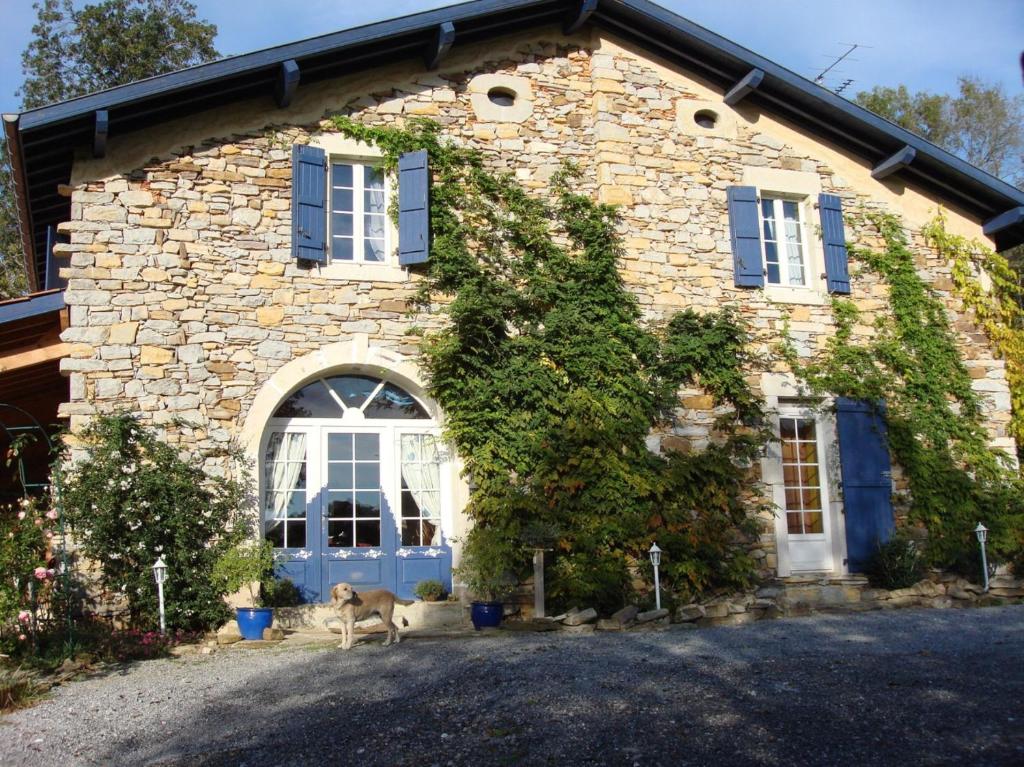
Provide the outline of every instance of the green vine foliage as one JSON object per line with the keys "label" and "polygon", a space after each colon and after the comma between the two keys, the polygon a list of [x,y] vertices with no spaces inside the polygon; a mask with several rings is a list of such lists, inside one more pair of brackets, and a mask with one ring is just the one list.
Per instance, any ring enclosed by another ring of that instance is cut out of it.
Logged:
{"label": "green vine foliage", "polygon": [[865,269],[878,275],[889,289],[889,312],[877,318],[871,341],[856,344],[853,331],[861,316],[852,301],[835,299],[832,305],[837,328],[821,356],[808,363],[800,362],[791,346],[785,350],[794,372],[815,392],[885,402],[890,447],[909,484],[908,522],[927,530],[927,556],[932,565],[956,569],[975,578],[980,571],[973,527],[981,520],[990,530],[989,547],[994,559],[1004,561],[1018,555],[1024,536],[1024,489],[1008,455],[990,447],[981,417],[983,403],[971,387],[971,379],[959,353],[944,303],[922,280],[915,267],[914,258],[899,220],[890,215],[874,214],[868,218],[885,241],[885,249],[850,248],[850,256]]}
{"label": "green vine foliage", "polygon": [[[169,572],[164,586],[167,624],[174,629],[204,629],[217,624],[228,617],[221,590],[213,577],[214,564],[244,531],[241,514],[248,502],[245,479],[209,478],[196,463],[187,461],[129,414],[97,417],[82,436],[86,455],[81,461],[61,460],[55,468],[62,490],[61,502],[75,541],[79,543],[86,558],[98,566],[100,583],[109,595],[121,595],[127,602],[130,624],[136,628],[152,628],[158,622],[157,593],[152,567],[158,557],[163,557]],[[234,523],[235,535],[227,533]]]}
{"label": "green vine foliage", "polygon": [[[448,322],[422,340],[421,348],[431,393],[445,411],[447,435],[459,452],[473,490],[467,511],[475,523],[466,545],[468,551],[484,551],[515,575],[525,574],[533,546],[554,549],[554,562],[548,573],[549,597],[557,604],[589,604],[605,610],[617,608],[631,595],[633,575],[647,564],[646,550],[655,539],[666,552],[662,569],[669,587],[690,595],[748,584],[754,568],[742,545],[752,526],[742,501],[744,467],[761,442],[761,410],[740,372],[747,337],[732,313],[701,315],[685,311],[661,328],[645,327],[636,298],[624,287],[618,269],[622,253],[615,210],[573,190],[580,173],[569,165],[553,178],[550,199],[529,195],[510,173],[491,170],[480,153],[442,140],[438,126],[428,121],[411,121],[406,129],[366,126],[340,116],[334,123],[343,134],[381,147],[386,170],[394,171],[400,153],[426,148],[434,178],[430,200],[432,247],[420,294],[421,306],[442,306]],[[679,386],[701,384],[723,406],[716,446],[700,454],[657,456],[645,444],[652,427],[670,417]]]}
{"label": "green vine foliage", "polygon": [[[952,264],[952,278],[957,292],[1006,363],[1006,375],[1010,388],[1012,407],[1010,434],[1016,439],[1020,458],[1024,458],[1020,451],[1024,446],[1024,289],[1020,275],[1005,258],[978,241],[949,233],[946,229],[944,216],[940,213],[922,230],[929,244]],[[981,273],[988,277],[991,286],[987,289],[980,280]]]}

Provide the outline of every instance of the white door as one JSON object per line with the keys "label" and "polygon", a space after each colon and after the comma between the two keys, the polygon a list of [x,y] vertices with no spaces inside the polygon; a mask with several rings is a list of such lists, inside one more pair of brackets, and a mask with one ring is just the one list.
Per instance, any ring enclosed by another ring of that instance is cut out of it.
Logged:
{"label": "white door", "polygon": [[832,540],[834,534],[829,498],[823,423],[814,412],[803,408],[782,408],[778,417],[778,467],[780,472],[776,477],[774,497],[780,510],[776,525],[779,554],[780,574],[807,572],[833,572],[835,563]]}

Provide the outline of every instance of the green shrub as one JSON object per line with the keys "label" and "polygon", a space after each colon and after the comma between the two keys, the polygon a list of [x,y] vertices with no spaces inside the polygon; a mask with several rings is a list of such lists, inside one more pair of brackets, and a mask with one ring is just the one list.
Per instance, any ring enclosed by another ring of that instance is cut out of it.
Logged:
{"label": "green shrub", "polygon": [[265,607],[292,607],[300,605],[304,602],[300,589],[289,579],[276,579],[272,577],[263,579],[261,584],[262,602]]}
{"label": "green shrub", "polygon": [[44,499],[25,498],[18,504],[0,510],[0,636],[9,635],[21,642],[31,641],[37,629],[37,617],[40,607],[48,602],[56,575],[56,562],[48,561],[47,554],[56,526],[57,513],[50,509]]}
{"label": "green shrub", "polygon": [[879,545],[868,562],[867,573],[870,583],[874,588],[893,589],[906,588],[918,582],[925,576],[925,560],[916,542],[901,534],[896,534],[888,541]]}
{"label": "green shrub", "polygon": [[496,528],[479,526],[473,528],[464,540],[460,565],[453,573],[467,588],[472,597],[481,601],[500,601],[512,591],[518,581],[517,571],[523,564],[523,549],[515,538]]}
{"label": "green shrub", "polygon": [[131,628],[152,628],[158,621],[156,588],[151,567],[160,556],[169,567],[164,587],[167,625],[172,628],[201,629],[221,623],[228,615],[219,587],[212,579],[213,565],[234,539],[227,532],[247,503],[244,480],[211,477],[202,471],[202,461],[182,456],[129,414],[98,417],[82,435],[84,455],[80,461],[62,460],[56,468],[65,514],[86,558],[98,564],[100,583],[110,597],[120,595],[126,598]]}
{"label": "green shrub", "polygon": [[273,580],[273,548],[270,541],[245,539],[226,549],[214,564],[211,575],[213,581],[224,595],[230,595],[244,588],[249,592],[249,606],[256,607],[265,606],[263,584]]}
{"label": "green shrub", "polygon": [[418,582],[415,587],[414,593],[424,601],[440,601],[444,598],[446,593],[444,586],[439,580],[429,579]]}

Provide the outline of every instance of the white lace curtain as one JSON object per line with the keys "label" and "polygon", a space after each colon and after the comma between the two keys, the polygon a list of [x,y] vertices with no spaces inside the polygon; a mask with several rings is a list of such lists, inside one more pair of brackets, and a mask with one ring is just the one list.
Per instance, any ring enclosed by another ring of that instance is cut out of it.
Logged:
{"label": "white lace curtain", "polygon": [[401,436],[401,470],[405,485],[412,495],[420,511],[421,518],[435,520],[440,519],[440,453],[437,439],[431,435],[413,434],[406,434]]}
{"label": "white lace curtain", "polygon": [[299,481],[306,458],[306,435],[302,433],[274,433],[271,439],[270,449],[271,473],[268,490],[272,491],[272,497],[267,509],[268,516],[280,519],[286,517],[292,490],[299,490]]}

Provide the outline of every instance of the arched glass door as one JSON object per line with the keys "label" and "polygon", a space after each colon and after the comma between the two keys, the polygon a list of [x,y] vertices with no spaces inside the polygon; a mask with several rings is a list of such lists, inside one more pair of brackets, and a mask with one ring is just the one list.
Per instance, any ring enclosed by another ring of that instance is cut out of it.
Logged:
{"label": "arched glass door", "polygon": [[262,472],[264,536],[274,544],[279,574],[294,581],[308,602],[327,602],[332,585],[346,581],[358,589],[386,588],[408,598],[419,580],[437,579],[451,589],[451,553],[445,530],[445,503],[450,494],[444,469],[447,459],[436,424],[418,400],[396,384],[366,375],[339,375],[311,381],[288,397],[275,413],[267,428]]}

